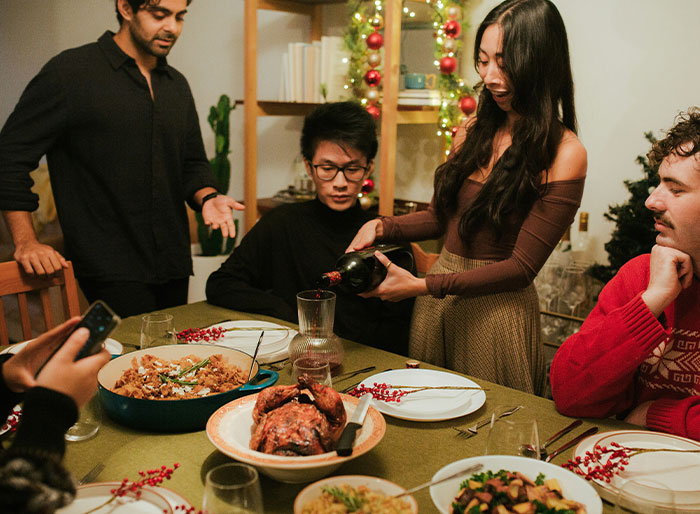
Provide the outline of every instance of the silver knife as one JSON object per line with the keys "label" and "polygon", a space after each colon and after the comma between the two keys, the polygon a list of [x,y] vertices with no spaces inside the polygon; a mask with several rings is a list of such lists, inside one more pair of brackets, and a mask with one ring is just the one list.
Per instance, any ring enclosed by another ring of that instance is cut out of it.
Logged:
{"label": "silver knife", "polygon": [[355,439],[357,430],[361,428],[368,410],[372,397],[372,393],[366,393],[360,400],[352,416],[345,427],[340,437],[336,451],[339,456],[348,456],[352,454],[352,449]]}

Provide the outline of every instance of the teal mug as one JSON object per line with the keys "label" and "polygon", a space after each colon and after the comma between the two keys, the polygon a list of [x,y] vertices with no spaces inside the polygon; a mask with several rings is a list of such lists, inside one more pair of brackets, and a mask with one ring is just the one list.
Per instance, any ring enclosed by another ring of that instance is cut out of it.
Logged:
{"label": "teal mug", "polygon": [[436,84],[436,74],[410,73],[406,73],[404,81],[405,89],[434,89]]}

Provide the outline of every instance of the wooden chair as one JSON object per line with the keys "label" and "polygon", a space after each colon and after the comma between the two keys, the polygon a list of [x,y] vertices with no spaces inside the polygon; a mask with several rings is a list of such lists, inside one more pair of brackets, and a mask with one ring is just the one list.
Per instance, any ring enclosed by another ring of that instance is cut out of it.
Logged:
{"label": "wooden chair", "polygon": [[423,250],[421,246],[416,243],[411,243],[411,248],[413,252],[417,271],[421,275],[426,274],[432,265],[436,262],[440,254],[436,253],[428,253]]}
{"label": "wooden chair", "polygon": [[17,295],[22,332],[24,339],[32,339],[32,332],[29,309],[27,299],[27,293],[34,291],[39,292],[43,313],[43,317],[47,330],[56,326],[49,288],[56,286],[60,287],[64,312],[66,319],[80,314],[80,309],[77,286],[71,261],[68,264],[68,268],[52,276],[41,277],[26,274],[16,261],[0,263],[0,344],[5,345],[9,344],[9,338],[4,306],[2,296]]}

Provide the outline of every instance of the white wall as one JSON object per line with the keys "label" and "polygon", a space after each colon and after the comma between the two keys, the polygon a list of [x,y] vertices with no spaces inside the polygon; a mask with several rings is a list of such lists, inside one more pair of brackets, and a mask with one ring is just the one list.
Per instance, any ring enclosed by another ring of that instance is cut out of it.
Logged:
{"label": "white wall", "polygon": [[[674,0],[666,3],[655,0],[554,0],[561,12],[569,34],[581,138],[589,153],[589,171],[582,209],[591,212],[590,230],[598,247],[598,259],[606,258],[602,247],[612,227],[602,217],[609,204],[623,202],[628,195],[621,181],[641,176],[634,158],[649,149],[642,133],[651,129],[658,135],[672,124],[676,112],[699,103],[700,69],[697,65],[696,51],[700,46],[700,32],[696,26],[700,15],[700,3],[696,0]],[[64,49],[95,40],[106,28],[117,29],[112,0],[2,0],[0,22],[0,123],[4,123],[27,82],[49,58]],[[183,33],[168,61],[185,74],[191,85],[199,111],[206,148],[211,156],[213,137],[206,121],[208,109],[222,92],[239,99],[243,94],[243,0],[195,0],[190,7]],[[397,162],[396,196],[409,199],[429,200],[432,190],[432,171],[441,156],[434,126],[399,127]],[[271,118],[259,120],[259,194],[268,196],[292,183],[292,162],[297,153],[301,118]],[[288,41],[308,39],[308,23],[302,16],[259,11],[259,86],[261,99],[274,99],[277,91],[280,56]],[[242,108],[232,112],[232,194],[239,197],[242,190]],[[324,8],[324,33],[341,35],[346,19],[346,5],[334,5]],[[472,0],[471,20],[474,28],[498,1],[494,0]],[[470,60],[473,31],[465,31],[465,61],[462,68],[470,81],[476,80]]]}

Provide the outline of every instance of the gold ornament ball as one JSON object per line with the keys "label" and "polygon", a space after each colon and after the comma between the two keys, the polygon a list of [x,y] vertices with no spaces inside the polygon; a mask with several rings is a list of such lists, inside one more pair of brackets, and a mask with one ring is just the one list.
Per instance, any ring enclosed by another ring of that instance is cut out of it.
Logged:
{"label": "gold ornament ball", "polygon": [[365,210],[369,209],[372,205],[373,201],[370,197],[366,195],[363,195],[359,197],[359,202],[362,209]]}
{"label": "gold ornament ball", "polygon": [[455,52],[457,49],[457,42],[455,39],[449,38],[444,41],[443,48],[445,52]]}
{"label": "gold ornament ball", "polygon": [[376,87],[372,87],[367,91],[366,98],[370,101],[374,102],[379,100],[379,92],[377,88]]}
{"label": "gold ornament ball", "polygon": [[369,20],[369,24],[377,30],[381,30],[384,26],[384,21],[382,16],[378,14],[373,15]]}
{"label": "gold ornament ball", "polygon": [[447,13],[447,14],[450,19],[454,19],[458,18],[460,14],[460,8],[456,6],[452,6],[448,8]]}
{"label": "gold ornament ball", "polygon": [[370,53],[367,58],[368,63],[372,68],[379,66],[381,63],[381,54],[379,53]]}

